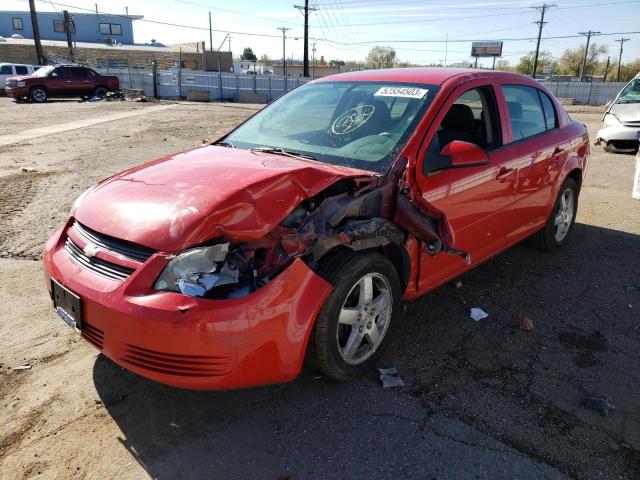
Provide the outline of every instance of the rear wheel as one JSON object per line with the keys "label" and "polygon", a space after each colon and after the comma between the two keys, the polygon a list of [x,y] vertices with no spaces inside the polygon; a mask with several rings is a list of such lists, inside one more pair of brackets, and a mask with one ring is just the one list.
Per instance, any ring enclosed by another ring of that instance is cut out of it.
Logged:
{"label": "rear wheel", "polygon": [[33,87],[30,91],[30,95],[29,96],[30,100],[36,103],[42,103],[46,101],[47,99],[47,93],[46,89],[42,87],[36,86],[37,87]]}
{"label": "rear wheel", "polygon": [[318,369],[330,378],[340,381],[348,381],[362,375],[373,368],[389,343],[393,327],[397,325],[400,310],[401,292],[399,277],[394,267],[386,257],[376,253],[360,253],[342,257],[342,262],[332,262],[320,272],[334,287],[319,314],[309,342],[308,356]]}
{"label": "rear wheel", "polygon": [[578,202],[578,187],[574,179],[568,178],[561,187],[553,207],[552,212],[543,229],[542,229],[531,237],[532,243],[538,247],[550,251],[556,251],[567,243],[574,226]]}
{"label": "rear wheel", "polygon": [[102,98],[106,96],[108,91],[105,87],[99,86],[94,90],[94,96],[100,98]]}

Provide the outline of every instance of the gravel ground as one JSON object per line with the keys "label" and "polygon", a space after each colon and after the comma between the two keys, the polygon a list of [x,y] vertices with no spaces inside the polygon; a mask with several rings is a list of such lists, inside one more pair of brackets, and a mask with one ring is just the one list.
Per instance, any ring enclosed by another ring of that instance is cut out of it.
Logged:
{"label": "gravel ground", "polygon": [[[640,202],[630,199],[634,157],[610,154],[594,146],[581,198],[573,240],[561,253],[545,254],[523,243],[419,300],[408,304],[393,345],[382,362],[398,369],[407,386],[399,390],[383,390],[375,376],[338,386],[307,370],[294,383],[234,392],[189,392],[155,384],[123,370],[82,341],[54,315],[42,278],[39,254],[48,235],[63,222],[74,198],[96,181],[131,166],[212,140],[256,110],[252,105],[181,103],[161,112],[141,103],[80,103],[69,101],[19,105],[0,97],[0,117],[13,119],[1,135],[140,109],[140,115],[0,147],[0,306],[0,436],[0,468],[2,478],[363,478],[436,478],[441,479],[640,478]],[[569,107],[571,114],[588,125],[593,139],[600,122],[601,108]],[[593,395],[604,395],[616,408],[604,416],[584,405]],[[477,323],[469,318],[469,307],[482,307],[490,316]],[[530,319],[532,330],[521,329],[523,320]],[[23,363],[32,366],[27,370],[12,370]]]}

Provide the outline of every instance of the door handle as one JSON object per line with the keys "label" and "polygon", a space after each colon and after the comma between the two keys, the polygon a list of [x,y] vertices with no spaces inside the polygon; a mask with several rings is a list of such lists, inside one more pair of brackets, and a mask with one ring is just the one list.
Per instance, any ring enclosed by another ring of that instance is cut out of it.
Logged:
{"label": "door handle", "polygon": [[503,181],[514,172],[514,168],[509,168],[501,167],[496,177],[497,180],[502,181]]}

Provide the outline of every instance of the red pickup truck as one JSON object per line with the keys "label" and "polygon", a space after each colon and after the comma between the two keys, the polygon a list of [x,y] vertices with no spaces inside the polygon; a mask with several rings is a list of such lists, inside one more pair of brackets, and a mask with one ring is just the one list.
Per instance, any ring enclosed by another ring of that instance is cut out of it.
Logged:
{"label": "red pickup truck", "polygon": [[61,65],[59,66],[46,66],[39,69],[31,75],[12,77],[6,80],[6,94],[18,101],[28,100],[38,103],[44,102],[49,98],[57,97],[90,96],[105,96],[108,91],[114,91],[119,89],[119,81],[117,77],[101,75],[89,68],[75,65]]}

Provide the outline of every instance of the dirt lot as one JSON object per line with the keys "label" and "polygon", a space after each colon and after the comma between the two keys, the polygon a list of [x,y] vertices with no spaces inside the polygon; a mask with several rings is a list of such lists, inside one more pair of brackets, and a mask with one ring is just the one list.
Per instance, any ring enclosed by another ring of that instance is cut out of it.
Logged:
{"label": "dirt lot", "polygon": [[[50,102],[44,105],[19,105],[0,97],[0,118],[10,119],[0,139],[29,130],[28,140],[0,147],[0,349],[0,475],[3,479],[40,478],[364,478],[628,478],[640,478],[640,202],[630,199],[634,157],[609,154],[595,146],[580,200],[578,221],[571,244],[559,254],[545,254],[521,244],[460,278],[463,286],[448,285],[407,306],[402,325],[383,364],[397,367],[407,387],[384,391],[374,375],[346,385],[335,385],[307,370],[294,383],[244,391],[215,393],[181,391],[144,380],[118,367],[76,336],[54,313],[41,278],[40,251],[48,235],[63,222],[74,198],[94,182],[127,167],[199,144],[204,139],[212,139],[254,111],[253,106],[233,105],[177,104],[161,110],[154,104]],[[601,117],[599,108],[571,107],[571,114],[587,124],[593,138]],[[89,122],[121,112],[122,118],[56,134],[45,129],[63,122]],[[606,395],[615,408],[605,417],[584,405],[585,399],[595,395]],[[491,316],[477,323],[469,319],[469,307],[483,307]],[[533,322],[532,332],[518,328],[525,316]],[[31,369],[13,370],[24,363]]]}

